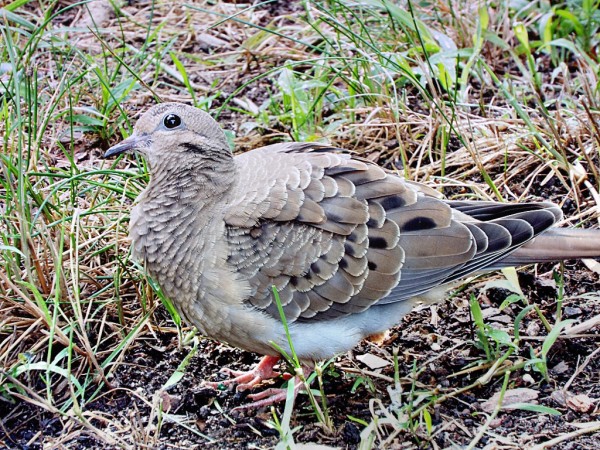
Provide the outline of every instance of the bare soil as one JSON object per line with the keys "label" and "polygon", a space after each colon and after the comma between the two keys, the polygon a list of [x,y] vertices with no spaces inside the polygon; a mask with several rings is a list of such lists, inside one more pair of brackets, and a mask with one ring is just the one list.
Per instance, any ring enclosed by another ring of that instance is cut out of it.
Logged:
{"label": "bare soil", "polygon": [[[203,339],[178,385],[165,392],[160,390],[187,354],[189,348],[180,349],[178,337],[164,311],[160,309],[155,313],[155,332],[137,340],[110,381],[112,387],[86,408],[134,423],[141,428],[146,425],[152,408],[145,399],[160,396],[165,412],[186,418],[188,426],[209,437],[213,442],[205,441],[196,434],[166,420],[161,431],[161,443],[155,448],[269,448],[279,442],[278,434],[269,423],[273,419],[269,408],[240,412],[231,410],[247,402],[246,395],[230,389],[220,391],[202,386],[202,381],[219,379],[218,370],[223,366],[245,371],[258,361],[258,356]],[[399,348],[399,372],[404,381],[410,380],[413,367],[420,367],[427,361],[426,368],[417,378],[421,389],[440,392],[451,391],[469,384],[484,372],[474,372],[472,376],[451,376],[482,356],[470,343],[475,337],[468,306],[468,294],[478,292],[477,285],[436,307],[416,311],[405,317],[400,325],[390,331],[382,346],[366,342],[347,354],[338,357],[324,373],[325,392],[334,429],[328,432],[318,425],[306,396],[299,395],[292,426],[302,426],[295,436],[297,442],[321,443],[340,448],[357,448],[363,427],[350,417],[371,421],[370,403],[374,397],[390,402],[386,390],[390,383],[371,375],[372,386],[361,384],[352,392],[361,370],[371,370],[357,360],[355,356],[368,353],[390,360],[394,347]],[[568,391],[573,395],[583,394],[592,399],[600,399],[600,359],[594,358],[574,377],[578,367],[600,345],[597,333],[582,337],[559,339],[549,355],[551,382],[541,380],[539,374],[529,371],[534,383],[521,376],[511,379],[510,388],[527,387],[539,392],[539,404],[557,409],[563,413],[560,417],[513,410],[500,413],[493,423],[493,434],[504,438],[518,447],[574,431],[572,424],[598,421],[598,405],[584,412],[560,403],[553,397],[574,375]],[[432,414],[433,426],[443,428],[431,438],[402,432],[389,448],[448,448],[467,444],[472,438],[475,429],[487,419],[481,412],[481,403],[500,389],[502,379],[497,379],[480,388],[474,388],[436,406]],[[43,446],[35,444],[36,433],[59,436],[65,432],[61,420],[27,403],[8,404],[0,401],[0,415],[3,419],[1,440],[10,448],[35,449]],[[538,276],[526,271],[520,275],[520,283],[528,297],[536,302],[548,318],[556,308],[557,289],[549,282],[552,266],[538,267]],[[567,298],[600,290],[599,278],[578,263],[565,265],[565,294]],[[490,323],[499,327],[513,322],[518,307],[509,307],[500,313],[497,309],[508,293],[499,289],[490,289],[485,296],[479,292],[484,314],[490,313]],[[565,317],[583,320],[600,314],[600,302],[580,300],[564,301]],[[595,449],[600,447],[600,434],[589,434],[563,443],[554,448],[569,449]],[[521,326],[533,335],[525,337],[535,350],[542,344],[534,332],[541,327],[536,316],[530,313]],[[68,448],[108,448],[106,444],[84,434],[68,444]],[[393,366],[375,372],[393,378]],[[483,446],[504,441],[484,437],[481,442]],[[526,345],[522,348],[523,357],[527,359],[529,350]],[[279,417],[284,406],[277,406]],[[273,382],[280,386],[283,380]]]}
{"label": "bare soil", "polygon": [[[260,357],[202,338],[181,379],[167,391],[162,388],[190,352],[191,345],[182,346],[179,333],[164,308],[157,304],[148,325],[140,332],[100,394],[82,409],[94,412],[93,425],[102,430],[105,417],[118,418],[133,435],[138,448],[219,449],[273,448],[280,440],[270,408],[240,412],[232,409],[248,402],[246,393],[203,387],[203,380],[218,380],[220,367],[245,370],[257,362]],[[292,425],[295,441],[347,449],[357,449],[365,423],[370,423],[379,403],[390,406],[390,379],[394,379],[393,354],[397,348],[399,375],[407,405],[413,385],[416,394],[441,396],[471,385],[491,366],[478,364],[485,352],[474,343],[478,338],[469,311],[469,298],[473,294],[480,302],[486,322],[495,328],[509,331],[523,306],[520,302],[499,310],[509,292],[499,288],[483,289],[489,277],[477,280],[441,304],[412,312],[390,331],[381,344],[366,342],[344,355],[340,355],[326,369],[323,376],[327,407],[334,426],[329,430],[318,424],[306,395],[301,394],[295,403]],[[502,410],[490,424],[489,432],[479,441],[478,448],[523,448],[574,432],[577,425],[600,421],[600,356],[600,338],[595,328],[574,336],[560,336],[548,355],[549,381],[531,367],[518,371],[510,378],[509,389],[524,388],[537,392],[537,404],[560,410],[560,416],[517,410]],[[11,403],[0,397],[0,448],[33,449],[49,448],[42,442],[54,442],[57,447],[73,449],[117,449],[86,430],[76,429],[68,417],[78,414],[77,408],[53,414],[30,400]],[[488,417],[482,410],[482,403],[501,389],[502,376],[482,386],[473,387],[436,404],[430,411],[434,434],[428,435],[423,428],[404,430],[384,446],[388,448],[460,448],[469,444]],[[579,262],[563,265],[543,265],[519,271],[519,283],[528,299],[538,305],[545,317],[555,323],[559,289],[552,272],[561,273],[564,283],[563,317],[581,322],[600,315],[600,299],[583,295],[600,291],[600,277]],[[539,354],[547,331],[533,310],[521,321],[522,346],[508,361],[511,365]],[[521,184],[524,177],[515,177],[508,185],[515,194],[526,191],[531,200],[545,199],[561,203],[568,191],[556,181],[526,187]],[[364,142],[368,156],[389,168],[397,166],[398,140],[382,139],[375,150]],[[599,433],[571,437],[553,447],[559,449],[600,449]],[[266,130],[267,137],[239,138],[239,150],[248,150],[259,139],[263,145],[281,139],[286,130]],[[226,86],[230,93],[264,67],[258,58]],[[260,104],[268,88],[268,80],[263,80],[238,94]],[[381,369],[370,368],[359,360],[360,355],[375,355],[390,363]],[[285,8],[286,1],[269,4],[274,16],[298,13],[297,7]],[[227,128],[238,129],[240,116],[225,111],[221,118]],[[43,380],[31,377],[26,383],[36,392],[44,392]],[[575,214],[580,208],[572,201],[562,202],[565,215]],[[162,401],[163,419],[159,432],[156,428],[157,403]],[[94,143],[87,150],[93,155],[108,143]],[[591,406],[564,399],[563,389],[569,399],[591,400]],[[121,322],[115,309],[114,316],[106,319],[113,325]],[[483,181],[476,172],[470,180],[474,185]],[[448,151],[459,149],[459,141],[452,140]],[[428,112],[418,104],[412,104],[411,111]],[[284,405],[277,405],[274,412],[281,418]],[[141,308],[127,309],[125,314],[142,313]],[[451,195],[461,188],[447,188],[445,193]],[[134,286],[123,286],[132,297]],[[494,96],[496,92],[481,93],[482,98]],[[188,52],[199,53],[204,49],[193,47]],[[284,380],[273,380],[273,385],[281,386]],[[107,348],[119,342],[105,342]],[[354,148],[362,142],[349,142]],[[65,383],[65,398],[70,387]],[[498,165],[497,174],[505,170]]]}

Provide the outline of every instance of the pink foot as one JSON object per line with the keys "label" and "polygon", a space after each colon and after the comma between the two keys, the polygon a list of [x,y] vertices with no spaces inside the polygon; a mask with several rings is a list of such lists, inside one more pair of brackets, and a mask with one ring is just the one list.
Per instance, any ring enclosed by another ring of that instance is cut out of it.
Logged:
{"label": "pink foot", "polygon": [[237,384],[237,391],[247,390],[259,384],[263,381],[282,376],[286,379],[290,379],[292,375],[286,374],[282,374],[279,372],[274,370],[274,365],[278,363],[281,357],[273,356],[264,356],[256,367],[248,371],[236,371],[228,368],[224,368],[219,372],[232,376],[230,379],[216,382],[205,382],[205,384],[213,388],[217,389],[221,386],[225,386],[233,384]]}
{"label": "pink foot", "polygon": [[[254,400],[252,403],[247,404],[236,407],[234,410],[245,410],[259,408],[272,405],[279,402],[285,401],[287,398],[287,389],[279,388],[270,388],[265,390],[248,396],[249,399]],[[294,386],[293,399],[295,400],[301,388],[305,385],[299,376],[293,378]],[[308,367],[304,366],[303,369],[304,379],[305,381],[312,370]]]}

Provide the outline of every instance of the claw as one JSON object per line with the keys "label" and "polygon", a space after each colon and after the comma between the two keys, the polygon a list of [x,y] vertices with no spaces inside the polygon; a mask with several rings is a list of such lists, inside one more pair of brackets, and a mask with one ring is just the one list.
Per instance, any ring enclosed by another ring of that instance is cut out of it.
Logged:
{"label": "claw", "polygon": [[[259,408],[272,405],[279,402],[285,401],[287,398],[287,393],[288,389],[278,388],[270,388],[263,391],[253,394],[248,395],[248,398],[254,402],[235,407],[233,411],[239,411]],[[293,378],[294,386],[293,399],[295,400],[302,387],[306,386],[299,375]],[[311,371],[310,367],[304,366],[303,369],[304,379],[306,380]]]}
{"label": "claw", "polygon": [[272,356],[264,356],[256,367],[248,371],[238,371],[227,368],[224,368],[219,372],[232,376],[230,379],[216,382],[205,382],[204,384],[210,387],[217,389],[222,386],[237,385],[237,391],[247,390],[259,384],[263,381],[282,376],[286,379],[292,378],[290,374],[283,374],[274,370],[274,366],[280,359],[280,357]]}
{"label": "claw", "polygon": [[[204,385],[217,389],[233,384],[237,385],[237,392],[250,389],[267,380],[281,376],[286,380],[292,379],[292,375],[288,373],[281,373],[274,370],[274,366],[279,362],[280,357],[270,356],[264,356],[256,367],[248,371],[238,371],[227,368],[223,368],[220,372],[231,376],[232,378],[223,381],[215,382],[203,382]],[[271,388],[248,396],[254,402],[244,405],[238,406],[233,410],[247,410],[271,405],[286,400],[287,396],[287,389],[275,388]],[[304,383],[298,375],[294,379],[294,400]],[[306,379],[310,373],[311,369],[305,365],[303,368],[304,378]]]}
{"label": "claw", "polygon": [[[276,403],[282,402],[287,399],[287,389],[279,388],[270,388],[254,394],[247,395],[249,399],[253,400],[253,402],[235,407],[233,411],[239,411],[259,408],[272,405]],[[295,399],[304,384],[299,377],[294,377],[294,389],[293,398]]]}

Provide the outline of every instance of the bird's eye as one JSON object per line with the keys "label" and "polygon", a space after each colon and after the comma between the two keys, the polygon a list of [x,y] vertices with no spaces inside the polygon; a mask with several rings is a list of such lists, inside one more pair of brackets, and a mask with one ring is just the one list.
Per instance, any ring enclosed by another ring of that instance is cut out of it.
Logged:
{"label": "bird's eye", "polygon": [[168,114],[164,117],[163,122],[165,127],[169,129],[172,129],[177,127],[181,125],[181,119],[178,115],[174,114]]}

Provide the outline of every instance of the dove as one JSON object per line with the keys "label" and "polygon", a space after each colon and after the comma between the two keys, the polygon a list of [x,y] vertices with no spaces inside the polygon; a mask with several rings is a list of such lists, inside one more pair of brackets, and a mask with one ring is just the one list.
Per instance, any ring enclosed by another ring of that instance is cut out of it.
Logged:
{"label": "dove", "polygon": [[[151,179],[131,210],[129,228],[133,256],[141,262],[187,323],[195,325],[204,336],[265,356],[256,368],[244,373],[229,371],[238,389],[247,389],[279,374],[273,368],[281,356],[276,348],[291,352],[272,289],[276,287],[296,355],[306,366],[354,348],[363,338],[379,335],[400,322],[417,304],[441,301],[447,288],[473,273],[533,263],[600,256],[600,230],[555,228],[562,215],[560,208],[550,202],[514,203],[444,199],[434,188],[403,178],[367,160],[324,144],[290,142],[271,145],[234,156],[222,128],[208,113],[184,104],[164,103],[152,107],[137,120],[132,135],[106,151],[105,158],[137,151],[148,162]],[[284,399],[286,393],[254,394],[255,407]]]}

